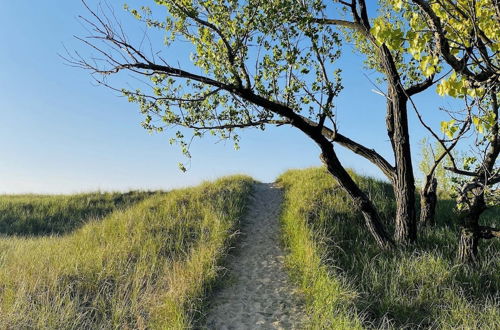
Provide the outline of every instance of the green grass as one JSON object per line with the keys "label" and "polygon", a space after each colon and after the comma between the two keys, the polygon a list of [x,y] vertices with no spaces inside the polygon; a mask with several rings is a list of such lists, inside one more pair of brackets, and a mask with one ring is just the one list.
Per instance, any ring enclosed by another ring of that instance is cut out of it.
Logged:
{"label": "green grass", "polygon": [[225,252],[231,237],[245,209],[252,182],[248,177],[236,176],[204,184],[198,187],[154,195],[127,209],[115,210],[100,221],[90,222],[69,234],[59,237],[35,237],[30,238],[8,237],[0,239],[0,329],[22,329],[26,328],[49,329],[184,329],[192,326],[207,291],[215,282],[219,268],[218,264]]}
{"label": "green grass", "polygon": [[[498,240],[483,241],[480,247],[483,263],[476,269],[456,264],[457,227],[451,201],[440,201],[438,209],[438,225],[434,228],[424,230],[416,247],[401,251],[381,252],[364,227],[362,217],[354,211],[348,198],[323,168],[288,171],[278,179],[285,188],[285,199],[282,216],[283,238],[290,252],[286,262],[294,279],[305,293],[310,322],[309,327],[315,329],[392,328],[497,329],[500,319],[499,299],[500,271],[500,245]],[[394,209],[394,201],[390,185],[373,179],[353,174],[357,182],[373,199],[388,223]],[[499,218],[500,212],[498,208],[484,215],[482,222],[492,224]]]}
{"label": "green grass", "polygon": [[92,193],[73,195],[0,195],[0,234],[23,236],[46,235],[58,235],[67,233],[81,226],[86,222],[102,217],[118,208],[128,207],[153,194],[149,192],[132,191],[127,193]]}

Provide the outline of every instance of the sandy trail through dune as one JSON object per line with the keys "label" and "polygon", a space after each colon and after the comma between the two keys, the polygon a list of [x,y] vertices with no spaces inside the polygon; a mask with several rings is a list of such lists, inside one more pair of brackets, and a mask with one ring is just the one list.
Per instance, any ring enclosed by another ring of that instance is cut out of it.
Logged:
{"label": "sandy trail through dune", "polygon": [[304,319],[304,315],[299,297],[290,282],[283,263],[284,253],[280,245],[279,232],[279,215],[283,192],[272,184],[257,183],[255,188],[250,207],[242,226],[241,233],[236,249],[228,258],[227,266],[229,274],[223,288],[214,295],[203,329],[301,329],[300,321]]}

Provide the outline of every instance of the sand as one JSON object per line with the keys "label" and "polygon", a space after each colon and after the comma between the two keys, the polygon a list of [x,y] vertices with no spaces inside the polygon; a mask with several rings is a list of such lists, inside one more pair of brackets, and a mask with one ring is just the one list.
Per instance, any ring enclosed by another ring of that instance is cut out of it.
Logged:
{"label": "sand", "polygon": [[235,250],[228,256],[226,277],[222,287],[213,295],[203,329],[301,329],[301,323],[304,319],[304,312],[300,297],[290,282],[284,266],[284,252],[280,244],[279,225],[279,215],[282,199],[282,192],[276,185],[257,183],[255,188],[249,210],[242,224],[241,233],[236,244]]}

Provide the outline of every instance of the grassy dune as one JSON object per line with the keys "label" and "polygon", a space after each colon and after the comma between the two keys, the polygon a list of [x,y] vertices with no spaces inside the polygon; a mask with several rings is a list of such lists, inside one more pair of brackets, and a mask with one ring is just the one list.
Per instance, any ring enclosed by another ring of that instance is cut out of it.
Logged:
{"label": "grassy dune", "polygon": [[[278,179],[286,189],[282,217],[284,241],[290,250],[287,263],[294,278],[306,295],[308,312],[311,316],[310,328],[317,329],[388,328],[408,328],[427,327],[451,329],[497,329],[500,318],[499,298],[500,272],[500,245],[498,240],[483,242],[481,247],[483,263],[477,270],[455,263],[456,235],[456,220],[449,201],[441,201],[438,210],[439,223],[437,227],[422,232],[417,249],[381,253],[363,226],[362,216],[353,211],[351,202],[325,170],[316,168],[304,170],[288,171]],[[376,180],[355,175],[356,180],[371,197],[382,211],[384,217],[388,219],[394,207],[390,185]],[[493,224],[499,217],[500,211],[496,209],[486,214],[482,222]]]}
{"label": "grassy dune", "polygon": [[92,193],[73,195],[0,195],[0,234],[29,236],[67,233],[79,227],[89,220],[100,218],[117,209],[130,206],[151,195],[153,193],[133,191],[126,193]]}
{"label": "grassy dune", "polygon": [[91,222],[65,236],[28,238],[8,237],[0,239],[0,329],[36,328],[41,329],[125,329],[130,328],[147,329],[183,329],[191,325],[207,289],[216,278],[218,261],[225,252],[229,239],[244,211],[252,181],[249,177],[236,176],[204,184],[195,188],[173,191],[169,193],[150,197],[130,208],[116,210],[98,222]]}

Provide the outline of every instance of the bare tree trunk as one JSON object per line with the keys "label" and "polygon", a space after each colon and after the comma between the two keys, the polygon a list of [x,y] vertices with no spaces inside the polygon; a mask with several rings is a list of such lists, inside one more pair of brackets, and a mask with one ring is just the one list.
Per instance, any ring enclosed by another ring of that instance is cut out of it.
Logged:
{"label": "bare tree trunk", "polygon": [[432,179],[426,178],[426,180],[423,189],[421,190],[420,197],[421,197],[420,202],[421,207],[420,210],[420,224],[423,226],[435,225],[435,216],[437,201],[437,180],[433,177]]}
{"label": "bare tree trunk", "polygon": [[333,150],[333,146],[322,146],[321,160],[326,166],[329,172],[336,178],[340,185],[348,194],[352,199],[356,208],[362,213],[365,220],[366,226],[378,245],[383,249],[389,249],[393,247],[393,242],[387,233],[379,215],[376,209],[370,200],[363,191],[361,191],[341,164]]}
{"label": "bare tree trunk", "polygon": [[479,237],[477,232],[474,228],[462,227],[460,231],[458,253],[458,260],[462,263],[476,263],[478,260],[478,249]]}
{"label": "bare tree trunk", "polygon": [[409,183],[406,177],[401,178],[397,178],[398,181],[395,186],[396,206],[395,234],[394,232],[395,241],[403,245],[407,245],[414,242],[416,239],[416,218],[414,184]]}
{"label": "bare tree trunk", "polygon": [[393,148],[396,166],[396,173],[393,180],[393,185],[395,194],[396,208],[395,229],[394,238],[396,242],[402,245],[406,245],[416,241],[417,234],[415,200],[415,186],[412,163],[407,114],[407,97],[404,92],[390,87],[387,114],[387,122],[388,132]]}
{"label": "bare tree trunk", "polygon": [[[485,209],[486,211],[486,205],[482,188],[478,188],[472,202],[466,212],[463,216],[459,235],[458,260],[463,263],[474,263],[478,261],[478,244],[481,237],[479,222],[480,216]],[[464,196],[459,196],[458,203],[460,200]]]}

